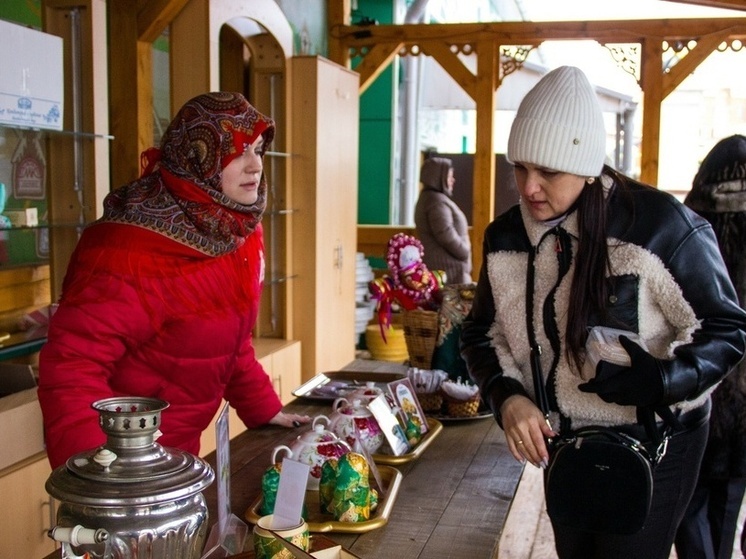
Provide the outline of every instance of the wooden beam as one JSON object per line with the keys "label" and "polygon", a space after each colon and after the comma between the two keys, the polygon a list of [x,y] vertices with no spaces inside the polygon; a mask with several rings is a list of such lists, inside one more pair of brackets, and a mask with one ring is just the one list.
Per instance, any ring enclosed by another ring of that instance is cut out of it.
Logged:
{"label": "wooden beam", "polygon": [[211,68],[212,60],[218,60],[217,43],[212,41],[210,36],[212,19],[209,0],[191,0],[171,23],[169,40],[170,44],[170,104],[173,114],[188,100],[201,93],[219,88],[219,84],[211,77],[219,70]]}
{"label": "wooden beam", "polygon": [[471,235],[473,267],[473,276],[477,277],[482,264],[482,236],[486,228],[494,218],[495,196],[495,187],[494,124],[496,108],[495,92],[499,79],[499,44],[492,40],[484,39],[477,44],[477,77],[474,90],[477,114],[476,131],[476,142],[474,158],[473,187],[472,222]]}
{"label": "wooden beam", "polygon": [[351,68],[351,59],[349,54],[349,50],[336,34],[333,30],[339,26],[350,26],[351,0],[327,0],[327,26],[328,55],[329,59],[344,67]]}
{"label": "wooden beam", "polygon": [[360,76],[359,94],[363,94],[398,53],[402,46],[402,43],[381,43],[374,46],[368,52],[362,60],[354,69]]}
{"label": "wooden beam", "polygon": [[658,175],[660,132],[660,120],[663,83],[663,76],[661,68],[662,45],[656,39],[642,42],[641,78],[640,82],[644,97],[644,104],[641,145],[641,181],[657,187]]}
{"label": "wooden beam", "polygon": [[110,52],[110,122],[111,132],[115,138],[112,153],[112,184],[117,187],[136,179],[140,173],[140,153],[153,144],[153,133],[154,127],[152,109],[153,105],[152,60],[152,43],[138,41],[138,31],[137,14],[133,9],[131,0],[107,0],[108,12],[110,44],[120,46]]}
{"label": "wooden beam", "polygon": [[138,40],[152,43],[159,37],[181,10],[190,0],[139,0],[137,4],[137,28]]}
{"label": "wooden beam", "polygon": [[746,10],[746,3],[742,0],[669,0],[669,1],[687,4],[716,8],[739,10]]}
{"label": "wooden beam", "polygon": [[422,46],[422,53],[431,56],[438,62],[472,99],[475,99],[476,91],[475,92],[477,77],[464,64],[460,58],[444,43],[440,42],[430,42]]}
{"label": "wooden beam", "polygon": [[442,42],[446,36],[450,44],[473,44],[484,35],[490,35],[501,44],[508,45],[534,44],[538,41],[594,39],[602,43],[615,42],[640,42],[647,37],[658,37],[670,40],[687,40],[727,30],[731,38],[746,40],[746,18],[706,18],[692,19],[681,18],[677,19],[561,22],[504,22],[449,24],[421,24],[379,25],[366,27],[363,34],[359,26],[338,26],[334,31],[347,46],[357,48],[384,43],[398,42],[406,44],[416,44],[429,40]]}
{"label": "wooden beam", "polygon": [[692,49],[674,66],[663,77],[663,82],[662,99],[664,99],[680,85],[720,44],[729,39],[729,34],[727,30],[700,38],[697,42],[696,46]]}

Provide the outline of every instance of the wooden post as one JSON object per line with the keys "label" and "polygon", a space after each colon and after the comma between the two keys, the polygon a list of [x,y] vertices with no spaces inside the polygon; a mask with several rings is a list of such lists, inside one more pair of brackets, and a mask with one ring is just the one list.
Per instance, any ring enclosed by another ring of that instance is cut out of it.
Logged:
{"label": "wooden post", "polygon": [[132,0],[108,0],[109,15],[108,20],[112,45],[119,45],[111,59],[110,72],[110,84],[111,108],[110,115],[111,133],[115,137],[113,148],[112,184],[115,188],[136,179],[140,173],[140,154],[153,144],[153,132],[154,128],[153,115],[152,43],[139,41],[137,11],[132,9]]}
{"label": "wooden post", "polygon": [[327,0],[328,50],[328,55],[329,59],[344,67],[350,68],[351,62],[349,50],[339,37],[338,33],[335,32],[335,27],[339,25],[350,25],[351,4],[350,0]]}
{"label": "wooden post", "polygon": [[473,277],[477,277],[482,264],[482,255],[481,251],[483,232],[494,217],[495,156],[494,151],[495,92],[499,82],[499,45],[489,37],[477,42],[477,76],[475,90],[476,111],[479,116],[476,125],[476,147],[474,159],[472,226],[471,237],[474,270]]}
{"label": "wooden post", "polygon": [[661,43],[656,37],[642,41],[641,78],[640,82],[644,95],[644,105],[642,131],[641,156],[641,181],[657,187],[658,178],[661,104],[663,89],[663,81]]}

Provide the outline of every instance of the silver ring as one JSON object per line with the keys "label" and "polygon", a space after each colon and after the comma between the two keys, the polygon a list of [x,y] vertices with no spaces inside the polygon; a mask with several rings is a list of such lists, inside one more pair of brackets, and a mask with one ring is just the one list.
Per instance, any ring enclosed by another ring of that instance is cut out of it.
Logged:
{"label": "silver ring", "polygon": [[524,445],[522,444],[524,444],[522,440],[518,440],[516,444]]}

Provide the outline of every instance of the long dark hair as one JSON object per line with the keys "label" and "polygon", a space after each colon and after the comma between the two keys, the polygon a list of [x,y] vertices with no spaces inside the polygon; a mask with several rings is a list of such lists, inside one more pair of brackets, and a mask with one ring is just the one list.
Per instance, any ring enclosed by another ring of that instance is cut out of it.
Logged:
{"label": "long dark hair", "polygon": [[579,232],[578,250],[575,260],[575,269],[570,290],[569,306],[566,331],[566,349],[568,360],[574,363],[579,370],[584,357],[589,317],[595,312],[605,317],[608,287],[605,277],[610,267],[607,240],[607,207],[608,198],[601,183],[601,176],[605,175],[613,180],[614,184],[613,188],[624,187],[625,177],[610,167],[605,165],[600,176],[591,184],[586,185],[578,198],[577,205]]}

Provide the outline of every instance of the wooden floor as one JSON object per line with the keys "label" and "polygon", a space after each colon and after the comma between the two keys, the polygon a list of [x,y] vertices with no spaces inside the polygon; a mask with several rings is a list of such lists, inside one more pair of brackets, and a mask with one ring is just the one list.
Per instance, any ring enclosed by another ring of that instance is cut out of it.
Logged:
{"label": "wooden floor", "polygon": [[525,467],[508,515],[500,541],[497,554],[493,559],[557,559],[554,544],[552,529],[545,511],[542,482],[542,470],[527,463]]}
{"label": "wooden floor", "polygon": [[[526,464],[504,527],[497,552],[493,559],[558,559],[555,551],[552,528],[545,511],[542,481],[542,470]],[[676,559],[676,554],[673,549],[669,559]]]}

